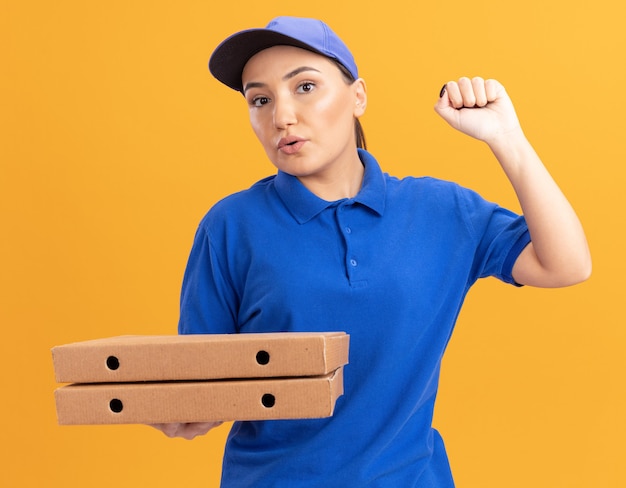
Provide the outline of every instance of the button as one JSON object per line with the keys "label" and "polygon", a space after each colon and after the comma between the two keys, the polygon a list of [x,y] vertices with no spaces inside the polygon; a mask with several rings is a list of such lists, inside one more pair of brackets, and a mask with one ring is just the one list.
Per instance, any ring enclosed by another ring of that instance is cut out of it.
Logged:
{"label": "button", "polygon": [[354,267],[358,266],[357,265],[357,261],[355,259],[351,259],[350,262],[350,264]]}
{"label": "button", "polygon": [[352,231],[350,227],[345,227],[345,232],[348,234],[350,234]]}

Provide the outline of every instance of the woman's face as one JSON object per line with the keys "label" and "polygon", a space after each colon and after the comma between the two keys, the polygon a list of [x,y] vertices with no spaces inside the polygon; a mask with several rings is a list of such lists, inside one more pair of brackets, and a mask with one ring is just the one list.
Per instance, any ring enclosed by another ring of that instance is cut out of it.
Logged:
{"label": "woman's face", "polygon": [[354,118],[363,114],[366,102],[365,85],[361,79],[349,85],[334,63],[325,57],[305,50],[289,46],[276,46],[262,51],[249,60],[244,69],[242,76],[245,97],[248,104],[252,127],[272,163],[279,169],[297,177],[306,185],[307,180],[320,182],[341,178],[355,162],[359,164],[354,132]]}

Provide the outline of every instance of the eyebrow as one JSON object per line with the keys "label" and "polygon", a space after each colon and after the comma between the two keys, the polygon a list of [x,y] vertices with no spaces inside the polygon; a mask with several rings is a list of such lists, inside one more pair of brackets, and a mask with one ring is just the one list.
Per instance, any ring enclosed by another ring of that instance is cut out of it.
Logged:
{"label": "eyebrow", "polygon": [[[306,66],[301,66],[288,73],[282,77],[282,81],[286,81],[290,79],[303,72],[310,71],[320,72],[319,70],[312,67]],[[266,84],[261,82],[251,82],[246,84],[243,88],[244,95],[246,91],[251,88],[262,88],[266,86]]]}

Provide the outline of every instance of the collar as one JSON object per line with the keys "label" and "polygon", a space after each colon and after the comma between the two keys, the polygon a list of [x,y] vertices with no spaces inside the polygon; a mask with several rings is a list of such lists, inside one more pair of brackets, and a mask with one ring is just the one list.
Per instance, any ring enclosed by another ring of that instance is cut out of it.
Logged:
{"label": "collar", "polygon": [[295,176],[279,171],[274,180],[274,185],[278,194],[296,220],[301,224],[306,223],[328,207],[336,205],[340,202],[356,202],[371,209],[381,217],[385,207],[385,192],[386,188],[385,179],[381,169],[375,158],[369,153],[362,149],[358,149],[359,157],[365,168],[362,186],[357,195],[351,199],[344,199],[337,202],[327,201],[320,198],[307,189]]}

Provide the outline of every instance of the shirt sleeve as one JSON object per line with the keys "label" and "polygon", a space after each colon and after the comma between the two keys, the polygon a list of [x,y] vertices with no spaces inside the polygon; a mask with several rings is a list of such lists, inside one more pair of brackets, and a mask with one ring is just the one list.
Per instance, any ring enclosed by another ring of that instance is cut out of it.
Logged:
{"label": "shirt sleeve", "polygon": [[512,276],[512,270],[518,256],[530,241],[530,234],[524,217],[509,210],[487,201],[475,192],[459,187],[460,197],[462,206],[465,210],[469,228],[476,240],[476,248],[473,266],[473,278],[475,279],[493,276],[507,283],[522,286],[515,282]]}
{"label": "shirt sleeve", "polygon": [[237,301],[236,294],[227,273],[220,260],[220,256],[216,252],[207,229],[201,224],[196,234],[185,272],[182,286],[180,308],[180,316],[178,328],[180,334],[229,333],[236,333]]}

